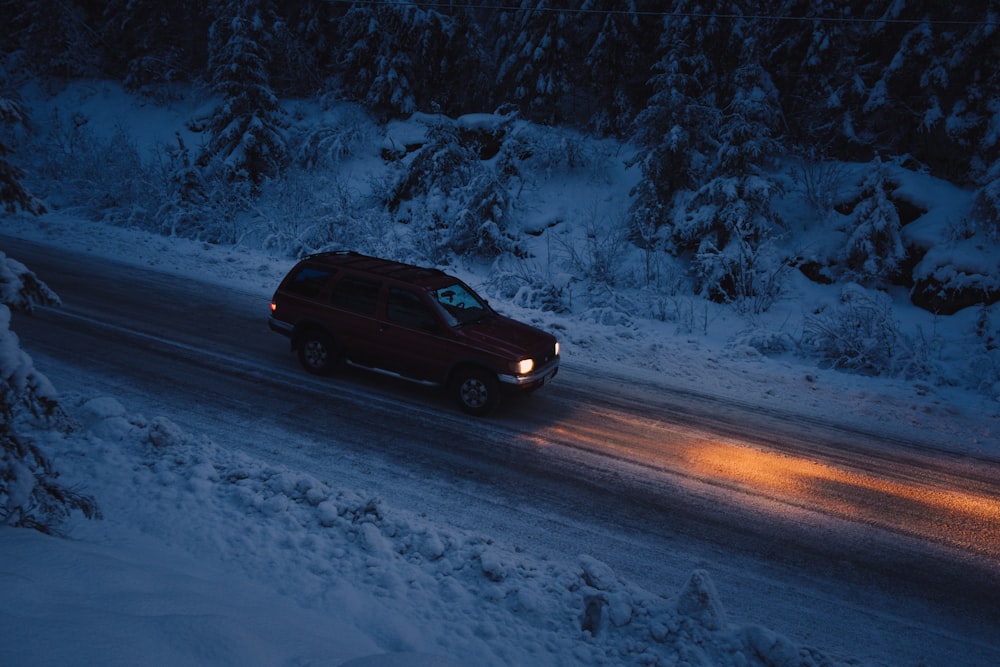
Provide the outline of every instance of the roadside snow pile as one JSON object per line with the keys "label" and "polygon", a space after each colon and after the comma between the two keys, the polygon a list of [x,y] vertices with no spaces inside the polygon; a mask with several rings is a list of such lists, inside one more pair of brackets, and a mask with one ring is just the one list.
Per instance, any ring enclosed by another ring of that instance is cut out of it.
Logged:
{"label": "roadside snow pile", "polygon": [[[106,664],[126,664],[138,647],[120,653],[119,639],[133,630],[144,648],[144,664],[168,664],[174,659],[215,664],[300,664],[326,644],[325,659],[335,665],[380,652],[384,657],[365,665],[398,664],[392,654],[449,656],[459,664],[507,665],[624,664],[665,665],[827,665],[830,661],[765,629],[729,623],[708,572],[696,570],[678,594],[668,599],[621,580],[607,565],[585,554],[574,563],[547,561],[479,535],[448,529],[418,514],[394,508],[360,490],[334,488],[311,475],[280,468],[225,449],[163,417],[150,420],[127,411],[115,398],[64,401],[80,427],[72,434],[42,433],[58,464],[98,499],[106,520],[73,524],[78,546],[88,551],[109,547],[124,555],[133,543],[149,541],[165,554],[179,552],[203,571],[174,576],[179,583],[168,595],[158,565],[143,566],[137,550],[106,562],[90,556],[66,565],[79,587],[94,581],[95,592],[80,609],[62,609],[55,594],[49,607],[38,601],[40,583],[13,587],[0,605],[0,619],[16,618],[16,623],[0,622],[0,642],[34,664],[44,664],[72,649]],[[7,578],[50,579],[53,566],[18,553],[11,540],[0,540]],[[292,606],[298,633],[312,633],[307,643],[275,640],[274,631],[247,633],[266,614]],[[243,582],[246,590],[267,590],[276,600],[236,591],[237,606],[222,600],[223,586],[204,572],[221,571]],[[199,643],[210,629],[215,646],[178,653],[176,632],[181,628]],[[166,595],[171,622],[152,623]],[[134,599],[137,590],[150,597],[149,608],[120,601]],[[246,648],[252,636],[253,645],[275,641],[256,654]],[[122,576],[98,569],[119,566],[128,559]],[[116,595],[97,594],[102,586],[119,587]],[[31,595],[30,614],[17,614],[27,600]]]}

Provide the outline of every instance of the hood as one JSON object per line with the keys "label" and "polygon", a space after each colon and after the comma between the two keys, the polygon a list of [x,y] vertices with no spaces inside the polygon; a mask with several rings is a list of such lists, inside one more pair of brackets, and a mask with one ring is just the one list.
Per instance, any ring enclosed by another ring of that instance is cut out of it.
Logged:
{"label": "hood", "polygon": [[477,322],[461,326],[456,329],[458,335],[472,345],[500,356],[504,356],[512,360],[523,357],[541,358],[552,353],[556,341],[555,337],[534,327],[500,315],[496,315]]}

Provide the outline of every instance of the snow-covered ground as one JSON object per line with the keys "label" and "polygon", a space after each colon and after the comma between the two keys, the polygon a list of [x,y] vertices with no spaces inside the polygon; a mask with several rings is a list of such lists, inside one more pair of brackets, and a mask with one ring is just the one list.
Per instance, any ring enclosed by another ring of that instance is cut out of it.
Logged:
{"label": "snow-covered ground", "polygon": [[[138,414],[127,396],[87,396],[81,386],[58,386],[65,406],[81,428],[71,434],[39,433],[40,445],[53,454],[65,481],[96,497],[104,516],[99,522],[75,517],[67,526],[68,540],[10,528],[0,529],[0,663],[12,665],[413,665],[716,665],[720,666],[857,664],[850,655],[830,656],[769,631],[767,618],[732,619],[713,584],[710,565],[666,595],[631,584],[585,551],[565,559],[543,557],[493,536],[454,529],[446,516],[423,516],[303,471],[258,460],[240,450],[241,432],[228,441],[207,439],[204,426],[182,414]],[[977,391],[960,381],[973,352],[977,315],[970,309],[944,319],[909,306],[904,293],[893,295],[894,314],[908,330],[928,333],[938,367],[954,366],[954,374],[914,379],[859,376],[822,367],[793,354],[779,342],[800,332],[803,313],[821,303],[835,302],[839,291],[792,275],[784,298],[766,314],[750,320],[694,297],[665,298],[663,319],[639,317],[627,307],[631,293],[616,294],[607,308],[579,307],[568,313],[539,312],[495,292],[489,296],[502,312],[562,331],[565,363],[601,367],[654,380],[659,384],[772,407],[981,457],[1000,458],[1000,386]],[[60,210],[39,218],[0,216],[0,233],[236,287],[265,301],[294,260],[246,247],[215,246],[87,221]],[[544,229],[593,205],[593,197],[573,199],[593,184],[562,184],[560,198],[524,227]],[[472,264],[449,267],[489,293],[490,268]],[[939,184],[941,207],[962,194]],[[914,182],[911,189],[928,198],[938,191]],[[920,638],[892,637],[886,645],[917,643]],[[956,655],[954,664],[978,664]]]}

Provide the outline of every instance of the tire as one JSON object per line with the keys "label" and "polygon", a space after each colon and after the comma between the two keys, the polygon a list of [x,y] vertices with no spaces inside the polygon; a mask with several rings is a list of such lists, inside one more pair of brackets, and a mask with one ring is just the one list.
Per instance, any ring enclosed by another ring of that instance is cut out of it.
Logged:
{"label": "tire", "polygon": [[329,335],[319,329],[310,329],[303,333],[298,341],[297,350],[300,363],[306,371],[314,375],[323,376],[331,374],[337,364],[338,356],[335,343]]}
{"label": "tire", "polygon": [[476,416],[485,416],[495,407],[499,400],[500,389],[498,380],[495,375],[483,369],[472,367],[467,367],[458,370],[453,383],[454,394],[460,408],[466,413]]}

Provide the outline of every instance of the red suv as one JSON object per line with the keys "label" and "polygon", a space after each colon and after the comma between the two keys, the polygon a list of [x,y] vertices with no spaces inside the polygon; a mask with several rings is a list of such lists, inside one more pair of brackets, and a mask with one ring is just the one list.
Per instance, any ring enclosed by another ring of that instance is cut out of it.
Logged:
{"label": "red suv", "polygon": [[300,261],[283,280],[272,299],[270,329],[289,337],[302,365],[311,373],[325,376],[341,362],[427,385],[450,387],[463,410],[476,416],[488,413],[498,401],[501,391],[532,391],[552,379],[559,369],[559,343],[552,335],[498,314],[465,283],[440,271],[344,251],[315,254]]}

